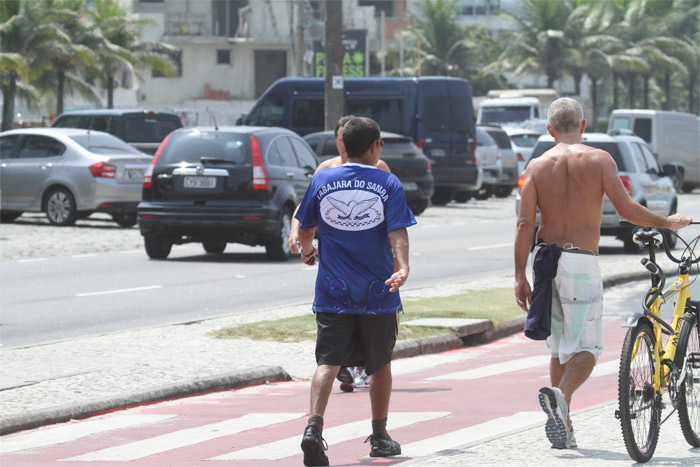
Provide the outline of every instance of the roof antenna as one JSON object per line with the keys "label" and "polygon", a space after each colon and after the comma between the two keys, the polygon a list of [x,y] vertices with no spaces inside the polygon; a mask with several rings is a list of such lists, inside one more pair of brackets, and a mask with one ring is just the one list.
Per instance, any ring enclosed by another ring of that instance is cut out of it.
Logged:
{"label": "roof antenna", "polygon": [[214,123],[214,127],[217,132],[219,130],[218,126],[216,122],[216,119],[214,115],[211,116],[213,117],[211,117]]}

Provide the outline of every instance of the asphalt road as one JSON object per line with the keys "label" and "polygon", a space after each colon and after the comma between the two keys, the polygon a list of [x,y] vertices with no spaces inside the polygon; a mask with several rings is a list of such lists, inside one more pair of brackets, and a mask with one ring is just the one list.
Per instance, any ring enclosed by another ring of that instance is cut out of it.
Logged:
{"label": "asphalt road", "polygon": [[[122,229],[105,217],[95,216],[68,228],[53,227],[40,215],[24,215],[16,223],[0,225],[0,244],[2,259],[0,266],[0,344],[7,347],[28,345],[80,336],[176,322],[183,322],[311,301],[316,268],[310,268],[293,259],[286,263],[268,262],[263,249],[230,244],[223,255],[206,255],[199,244],[175,246],[167,261],[154,261],[147,258],[137,228]],[[515,229],[514,201],[512,197],[430,208],[418,218],[418,225],[409,229],[411,266],[412,270],[407,286],[411,288],[503,275],[504,281],[493,286],[510,286],[512,282],[512,248]],[[622,255],[621,242],[605,237],[601,242],[601,253],[607,256]],[[681,195],[680,211],[687,205],[697,210],[697,195]]]}

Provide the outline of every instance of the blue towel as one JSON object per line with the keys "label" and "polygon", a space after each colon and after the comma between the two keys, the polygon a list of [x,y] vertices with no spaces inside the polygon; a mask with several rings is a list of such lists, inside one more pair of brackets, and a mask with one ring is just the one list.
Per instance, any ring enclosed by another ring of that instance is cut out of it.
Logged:
{"label": "blue towel", "polygon": [[534,279],[534,285],[531,298],[531,304],[527,316],[524,332],[527,337],[534,340],[545,340],[551,333],[551,314],[552,292],[552,282],[556,275],[558,262],[562,252],[562,248],[555,244],[545,244],[539,248],[535,256],[533,265]]}

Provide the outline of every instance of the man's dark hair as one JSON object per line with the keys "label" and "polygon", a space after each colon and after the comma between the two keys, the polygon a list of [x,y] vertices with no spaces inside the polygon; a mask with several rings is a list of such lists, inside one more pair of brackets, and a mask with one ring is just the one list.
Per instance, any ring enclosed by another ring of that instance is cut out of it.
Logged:
{"label": "man's dark hair", "polygon": [[352,115],[348,115],[340,118],[336,124],[334,131],[334,137],[337,137],[339,128],[344,127],[347,122],[353,118],[356,118]]}
{"label": "man's dark hair", "polygon": [[342,136],[346,151],[349,158],[356,158],[362,156],[370,147],[373,142],[380,140],[380,127],[374,120],[364,117],[354,117],[345,124]]}

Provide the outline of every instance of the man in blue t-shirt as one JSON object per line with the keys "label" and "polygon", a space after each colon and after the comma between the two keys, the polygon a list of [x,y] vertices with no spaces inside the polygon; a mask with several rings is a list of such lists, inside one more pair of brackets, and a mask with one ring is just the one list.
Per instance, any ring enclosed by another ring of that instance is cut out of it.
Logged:
{"label": "man in blue t-shirt", "polygon": [[[399,444],[391,439],[386,430],[392,383],[391,356],[398,332],[398,313],[403,310],[398,290],[405,282],[409,273],[407,228],[417,223],[407,204],[402,185],[396,176],[376,168],[383,143],[378,124],[369,118],[355,117],[345,125],[342,135],[349,161],[340,167],[324,170],[315,175],[296,215],[301,227],[299,234],[302,261],[309,265],[315,264],[317,256],[320,260],[313,306],[317,323],[316,359],[318,366],[311,385],[310,416],[301,442],[305,465],[328,465],[322,435],[323,417],[334,379],[341,366],[364,366],[368,375],[372,375],[370,394],[372,414],[371,457],[393,456],[402,453]],[[319,253],[313,246],[314,228],[319,227]]]}

